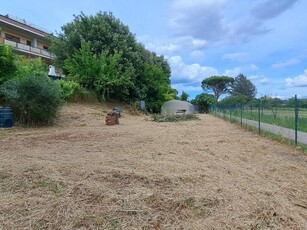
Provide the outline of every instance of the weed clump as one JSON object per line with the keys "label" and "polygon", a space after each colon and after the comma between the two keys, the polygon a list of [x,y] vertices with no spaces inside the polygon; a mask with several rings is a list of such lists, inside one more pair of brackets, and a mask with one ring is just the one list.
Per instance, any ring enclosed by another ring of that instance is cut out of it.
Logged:
{"label": "weed clump", "polygon": [[178,122],[194,120],[199,120],[198,116],[197,116],[194,114],[175,115],[167,115],[156,114],[152,115],[152,121],[157,122]]}

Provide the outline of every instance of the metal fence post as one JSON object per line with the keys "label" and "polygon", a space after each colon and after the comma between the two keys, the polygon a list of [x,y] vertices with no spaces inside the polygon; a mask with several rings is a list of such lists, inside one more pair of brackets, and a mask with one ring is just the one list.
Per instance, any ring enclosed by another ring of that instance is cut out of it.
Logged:
{"label": "metal fence post", "polygon": [[298,137],[297,135],[298,131],[297,128],[298,130],[298,109],[299,111],[298,104],[297,95],[295,95],[295,145],[297,145],[297,141]]}
{"label": "metal fence post", "polygon": [[258,116],[258,131],[260,135],[260,131],[261,117],[261,98],[259,101]]}

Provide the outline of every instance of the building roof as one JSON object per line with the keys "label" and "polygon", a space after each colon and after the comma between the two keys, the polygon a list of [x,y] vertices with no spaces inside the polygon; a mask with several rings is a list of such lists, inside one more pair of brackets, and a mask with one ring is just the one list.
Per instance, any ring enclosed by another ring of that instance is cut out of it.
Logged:
{"label": "building roof", "polygon": [[9,25],[27,32],[30,33],[40,36],[44,37],[52,34],[51,32],[39,27],[24,20],[18,18],[14,16],[8,15],[1,15],[0,13],[0,24],[2,23],[6,25]]}

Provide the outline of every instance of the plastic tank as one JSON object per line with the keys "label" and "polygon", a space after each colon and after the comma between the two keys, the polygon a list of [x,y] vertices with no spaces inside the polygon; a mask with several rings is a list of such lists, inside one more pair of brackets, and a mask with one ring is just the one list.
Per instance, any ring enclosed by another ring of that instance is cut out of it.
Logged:
{"label": "plastic tank", "polygon": [[0,107],[0,128],[11,128],[13,125],[13,113],[11,108],[5,107]]}

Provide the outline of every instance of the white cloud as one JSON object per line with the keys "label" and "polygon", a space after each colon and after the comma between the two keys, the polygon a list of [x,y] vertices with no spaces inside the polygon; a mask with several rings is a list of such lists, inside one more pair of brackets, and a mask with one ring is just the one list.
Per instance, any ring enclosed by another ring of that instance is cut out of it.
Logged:
{"label": "white cloud", "polygon": [[161,55],[170,55],[177,52],[184,51],[192,52],[194,54],[200,54],[205,47],[207,46],[208,42],[204,40],[198,39],[192,38],[194,37],[188,36],[178,37],[174,39],[155,40],[149,36],[147,35],[148,36],[143,36],[138,39],[139,40],[144,44],[146,48],[157,53]]}
{"label": "white cloud", "polygon": [[290,66],[298,64],[301,62],[299,59],[293,58],[291,59],[289,59],[283,62],[273,64],[272,67],[274,69],[280,69]]}
{"label": "white cloud", "polygon": [[260,83],[263,84],[268,84],[269,83],[269,79],[265,78],[261,78],[263,79],[260,79]]}
{"label": "white cloud", "polygon": [[191,56],[191,57],[196,58],[200,58],[205,56],[205,53],[204,52],[199,50],[194,50],[196,51],[192,51]]}
{"label": "white cloud", "polygon": [[145,45],[146,48],[157,53],[161,55],[168,54],[176,51],[180,49],[180,46],[176,45],[178,44],[170,43],[158,44],[151,42],[147,43]]}
{"label": "white cloud", "polygon": [[184,63],[184,62],[180,56],[173,56],[168,59],[172,70],[172,77],[171,79],[174,84],[185,82],[198,83],[200,84],[202,80],[213,75],[219,75],[219,73],[215,68],[207,66],[203,66],[197,63],[192,64],[188,64]]}
{"label": "white cloud", "polygon": [[186,91],[184,92],[189,92],[194,91],[192,92],[197,92],[202,90],[201,83],[193,85],[191,85],[188,83],[180,83],[176,84],[172,84],[172,88],[174,88],[179,92]]}
{"label": "white cloud", "polygon": [[286,85],[289,87],[307,87],[307,69],[306,69],[303,74],[300,75],[296,77],[292,78],[287,78],[286,81]]}
{"label": "white cloud", "polygon": [[258,82],[262,85],[266,85],[266,84],[270,83],[270,80],[267,78],[261,75],[253,75],[248,78],[248,79],[254,82]]}
{"label": "white cloud", "polygon": [[201,39],[197,39],[190,36],[185,36],[183,37],[179,37],[175,39],[175,43],[181,46],[182,48],[190,50],[197,50],[201,49],[206,48],[206,47],[208,43],[206,40]]}
{"label": "white cloud", "polygon": [[252,65],[251,63],[250,68],[252,71],[257,71],[259,68],[257,65],[253,64]]}
{"label": "white cloud", "polygon": [[228,53],[223,55],[222,58],[225,59],[233,61],[242,62],[247,60],[248,58],[248,54],[244,52],[238,52],[236,53]]}
{"label": "white cloud", "polygon": [[233,78],[240,74],[242,71],[243,70],[239,67],[235,67],[234,69],[225,70],[225,73],[224,71],[223,75],[231,77],[233,77]]}

